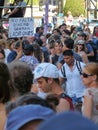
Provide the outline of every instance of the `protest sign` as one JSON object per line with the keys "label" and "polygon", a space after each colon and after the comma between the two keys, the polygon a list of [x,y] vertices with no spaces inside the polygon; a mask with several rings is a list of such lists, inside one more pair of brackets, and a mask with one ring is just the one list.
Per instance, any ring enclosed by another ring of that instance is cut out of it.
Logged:
{"label": "protest sign", "polygon": [[30,36],[34,35],[34,19],[32,18],[10,18],[9,21],[9,38],[22,37],[26,36]]}

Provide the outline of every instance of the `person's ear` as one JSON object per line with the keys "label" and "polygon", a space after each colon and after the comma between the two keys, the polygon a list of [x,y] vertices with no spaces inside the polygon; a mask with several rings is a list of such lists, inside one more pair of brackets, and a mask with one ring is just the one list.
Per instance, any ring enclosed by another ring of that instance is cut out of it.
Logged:
{"label": "person's ear", "polygon": [[95,81],[97,78],[97,76],[95,75],[92,76],[93,81]]}

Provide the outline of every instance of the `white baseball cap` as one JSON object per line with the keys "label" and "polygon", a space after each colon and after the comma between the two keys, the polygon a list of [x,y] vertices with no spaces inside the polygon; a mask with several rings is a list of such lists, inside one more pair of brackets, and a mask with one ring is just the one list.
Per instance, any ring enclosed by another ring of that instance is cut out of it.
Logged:
{"label": "white baseball cap", "polygon": [[57,78],[59,78],[59,72],[58,68],[54,65],[50,63],[40,63],[35,69],[33,73],[34,73],[34,79],[37,79],[43,77]]}

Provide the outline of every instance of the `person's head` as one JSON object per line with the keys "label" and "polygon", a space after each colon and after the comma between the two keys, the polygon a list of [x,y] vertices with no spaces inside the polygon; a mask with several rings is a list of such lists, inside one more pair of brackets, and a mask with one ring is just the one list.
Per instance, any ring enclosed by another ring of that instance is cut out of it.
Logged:
{"label": "person's head", "polygon": [[25,56],[26,54],[28,56],[29,55],[33,55],[34,50],[33,45],[29,44],[27,44],[26,46],[25,44],[23,51]]}
{"label": "person's head", "polygon": [[8,47],[11,51],[12,50],[14,49],[15,40],[14,39],[10,39],[7,41]]}
{"label": "person's head", "polygon": [[76,43],[75,51],[78,52],[79,51],[80,52],[81,51],[85,51],[86,53],[87,50],[85,45],[85,41],[83,40],[78,40]]}
{"label": "person's head", "polygon": [[36,32],[37,34],[40,30],[40,27],[36,27]]}
{"label": "person's head", "polygon": [[71,28],[71,34],[74,33],[72,34],[76,34],[76,26],[72,25]]}
{"label": "person's head", "polygon": [[33,78],[32,72],[29,66],[24,62],[19,61],[15,61],[8,64],[8,65],[11,75],[13,83],[18,92],[19,95],[22,95],[27,93],[30,92],[32,86]]}
{"label": "person's head", "polygon": [[54,49],[56,54],[60,54],[62,52],[62,48],[63,46],[61,40],[56,40],[54,44]]}
{"label": "person's head", "polygon": [[31,92],[25,95],[21,96],[18,98],[13,102],[11,101],[7,103],[5,108],[6,112],[6,116],[7,115],[14,109],[20,106],[28,105],[32,104],[33,105],[39,105],[52,109],[54,111],[56,111],[56,109],[55,109],[59,102],[59,98],[56,94],[52,94],[46,95],[48,96],[44,99],[38,96],[34,93]]}
{"label": "person's head", "polygon": [[49,120],[44,122],[39,126],[38,130],[98,130],[98,126],[90,120],[84,117],[79,113],[75,112],[64,112],[59,114],[58,114],[54,116]]}
{"label": "person's head", "polygon": [[19,106],[11,111],[8,115],[5,128],[9,130],[28,130],[33,129],[31,130],[36,130],[39,124],[44,121],[49,119],[51,117],[55,115],[55,112],[51,109],[47,107],[41,106],[43,105],[34,104],[32,105],[27,105]]}
{"label": "person's head", "polygon": [[98,63],[92,63],[94,62],[90,63],[89,63],[84,66],[83,71],[81,74],[81,77],[83,82],[85,86],[89,87],[93,87],[93,85],[97,84],[98,86]]}
{"label": "person's head", "polygon": [[93,36],[94,36],[98,37],[98,25],[96,25],[93,29]]}
{"label": "person's head", "polygon": [[49,41],[56,40],[60,40],[60,35],[53,34],[49,37],[48,42],[49,43],[51,42]]}
{"label": "person's head", "polygon": [[62,33],[62,37],[65,38],[70,36],[71,32],[70,31],[66,29],[67,30],[63,30]]}
{"label": "person's head", "polygon": [[85,28],[84,32],[86,32],[90,34],[91,34],[91,31],[89,27]]}
{"label": "person's head", "polygon": [[42,40],[44,46],[45,44],[46,46],[46,40],[47,40],[45,35],[43,35],[39,38]]}
{"label": "person's head", "polygon": [[87,36],[83,31],[79,31],[77,34],[77,39],[80,40],[86,40]]}
{"label": "person's head", "polygon": [[63,53],[65,63],[69,65],[69,66],[72,65],[73,65],[74,61],[74,55],[72,50],[65,50]]}
{"label": "person's head", "polygon": [[52,31],[52,26],[50,22],[48,25],[48,31]]}
{"label": "person's head", "polygon": [[61,34],[64,29],[65,28],[61,25],[59,26],[60,34]]}
{"label": "person's head", "polygon": [[42,63],[38,65],[35,69],[34,73],[34,77],[37,81],[39,86],[43,91],[47,93],[52,91],[52,86],[55,82],[55,84],[59,84],[59,73],[58,68],[54,65],[50,63]]}
{"label": "person's head", "polygon": [[2,62],[0,62],[0,103],[5,103],[9,101],[11,96],[12,87],[11,76],[10,78],[10,73],[6,64]]}
{"label": "person's head", "polygon": [[33,43],[35,40],[35,36],[28,36],[27,39],[31,45],[32,43],[33,45]]}
{"label": "person's head", "polygon": [[61,27],[64,31],[67,27],[67,26],[64,22],[61,26]]}
{"label": "person's head", "polygon": [[64,40],[64,42],[63,51],[68,50],[72,50],[74,46],[74,40],[71,38],[66,38],[66,40]]}
{"label": "person's head", "polygon": [[49,44],[49,50],[51,55],[54,55],[55,54],[54,43],[55,45],[55,40],[53,39],[51,40],[50,40],[48,44]]}
{"label": "person's head", "polygon": [[17,40],[19,41],[16,41],[14,45],[14,49],[18,52],[23,49],[23,45],[21,40]]}
{"label": "person's head", "polygon": [[25,46],[26,45],[30,44],[30,43],[27,39],[23,39],[25,40],[22,40],[23,50]]}
{"label": "person's head", "polygon": [[52,33],[55,35],[60,35],[60,30],[58,28],[54,28],[56,29],[53,29]]}
{"label": "person's head", "polygon": [[36,57],[40,64],[41,61],[42,63],[43,57],[43,53],[41,49],[39,44],[38,44],[36,40],[35,43],[33,44],[34,54],[35,58]]}
{"label": "person's head", "polygon": [[5,49],[7,45],[7,41],[4,39],[0,39],[0,46],[2,46],[2,49]]}

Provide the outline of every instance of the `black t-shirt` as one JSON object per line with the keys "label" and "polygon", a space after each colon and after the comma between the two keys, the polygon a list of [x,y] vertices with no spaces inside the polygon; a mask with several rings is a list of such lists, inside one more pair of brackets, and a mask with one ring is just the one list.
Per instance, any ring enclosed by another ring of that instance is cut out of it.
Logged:
{"label": "black t-shirt", "polygon": [[56,65],[58,61],[59,56],[57,55],[56,55],[52,57],[52,64]]}

